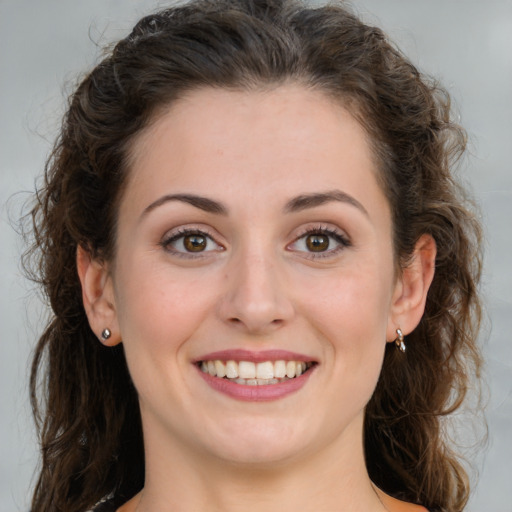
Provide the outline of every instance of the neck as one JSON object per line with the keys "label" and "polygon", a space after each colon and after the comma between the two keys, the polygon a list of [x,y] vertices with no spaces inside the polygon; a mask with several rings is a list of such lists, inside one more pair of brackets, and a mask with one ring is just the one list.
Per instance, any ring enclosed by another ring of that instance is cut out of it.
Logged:
{"label": "neck", "polygon": [[349,429],[356,428],[358,441],[354,443],[354,432],[346,432],[323,449],[284,460],[254,464],[226,461],[204,453],[193,453],[180,443],[162,444],[162,434],[153,429],[154,435],[146,436],[146,484],[143,492],[126,507],[123,512],[134,510],[138,512],[187,512],[196,510],[261,512],[270,510],[300,510],[304,512],[315,512],[319,510],[365,512],[386,510],[374,489],[366,471],[362,441],[362,419],[357,425],[351,425]]}

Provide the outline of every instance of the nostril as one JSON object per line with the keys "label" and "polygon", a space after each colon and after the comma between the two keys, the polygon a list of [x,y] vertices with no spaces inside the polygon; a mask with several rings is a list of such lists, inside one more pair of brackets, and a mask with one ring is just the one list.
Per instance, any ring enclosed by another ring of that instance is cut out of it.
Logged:
{"label": "nostril", "polygon": [[[234,317],[232,318],[230,318],[229,321],[234,324],[240,324],[244,322],[239,318],[235,317]],[[283,319],[275,319],[270,322],[271,325],[280,325],[283,323]]]}

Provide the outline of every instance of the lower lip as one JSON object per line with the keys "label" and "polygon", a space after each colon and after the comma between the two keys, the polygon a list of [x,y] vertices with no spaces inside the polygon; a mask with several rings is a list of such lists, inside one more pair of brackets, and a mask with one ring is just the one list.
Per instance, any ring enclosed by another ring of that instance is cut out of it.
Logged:
{"label": "lower lip", "polygon": [[238,400],[247,401],[270,401],[280,399],[298,391],[305,385],[317,365],[315,365],[300,376],[276,384],[251,386],[236,383],[224,378],[214,377],[198,368],[197,370],[209,386],[222,393]]}

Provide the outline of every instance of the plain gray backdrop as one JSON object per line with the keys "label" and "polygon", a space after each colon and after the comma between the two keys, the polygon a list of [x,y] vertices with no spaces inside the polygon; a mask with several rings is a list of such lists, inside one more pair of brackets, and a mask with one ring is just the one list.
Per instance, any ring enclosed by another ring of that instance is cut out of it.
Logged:
{"label": "plain gray backdrop", "polygon": [[[65,104],[65,96],[76,76],[97,61],[101,45],[125,36],[138,17],[165,4],[154,0],[0,0],[0,374],[0,512],[27,511],[37,454],[28,401],[28,359],[46,314],[30,283],[23,279],[19,264],[22,242],[11,226],[27,196],[19,191],[33,191],[35,178],[40,174],[58,128]],[[482,338],[486,359],[486,371],[490,392],[487,414],[489,425],[489,443],[485,454],[473,459],[481,478],[467,510],[491,512],[512,512],[512,168],[512,0],[353,0],[352,5],[365,19],[383,27],[421,70],[439,78],[451,94],[462,123],[470,134],[470,153],[465,162],[464,179],[469,182],[481,206],[486,232],[486,254],[483,288],[488,316]]]}

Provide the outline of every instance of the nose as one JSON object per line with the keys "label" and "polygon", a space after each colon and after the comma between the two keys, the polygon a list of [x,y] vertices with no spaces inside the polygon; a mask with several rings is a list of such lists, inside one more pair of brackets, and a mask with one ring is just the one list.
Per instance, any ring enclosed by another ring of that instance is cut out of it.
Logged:
{"label": "nose", "polygon": [[219,305],[219,313],[223,321],[247,333],[264,335],[270,333],[288,323],[294,315],[294,309],[290,296],[290,290],[282,271],[278,267],[274,258],[260,251],[255,254],[241,254],[230,265],[227,271],[227,286]]}

